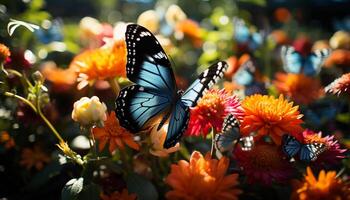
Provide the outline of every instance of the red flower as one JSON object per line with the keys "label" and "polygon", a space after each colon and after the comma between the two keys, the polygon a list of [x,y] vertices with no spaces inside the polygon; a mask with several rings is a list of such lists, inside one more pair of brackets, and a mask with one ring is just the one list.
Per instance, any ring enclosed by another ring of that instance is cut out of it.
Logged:
{"label": "red flower", "polygon": [[235,96],[229,96],[227,92],[223,90],[212,89],[205,94],[199,101],[196,107],[194,107],[191,111],[190,119],[186,135],[193,135],[198,136],[202,133],[205,138],[211,128],[215,129],[217,132],[221,131],[224,118],[231,113],[237,118],[241,120],[243,117],[243,111],[238,98]]}

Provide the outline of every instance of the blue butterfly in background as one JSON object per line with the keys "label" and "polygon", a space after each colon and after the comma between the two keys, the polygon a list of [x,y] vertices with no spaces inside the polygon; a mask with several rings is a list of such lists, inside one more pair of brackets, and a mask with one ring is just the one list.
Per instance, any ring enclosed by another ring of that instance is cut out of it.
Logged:
{"label": "blue butterfly in background", "polygon": [[233,19],[234,29],[234,37],[238,44],[242,44],[247,45],[250,50],[255,50],[260,47],[263,43],[263,37],[261,33],[257,32],[252,32],[247,25],[242,19],[236,17]]}
{"label": "blue butterfly in background", "polygon": [[299,142],[296,138],[290,135],[286,134],[284,134],[282,139],[283,143],[282,148],[284,152],[287,156],[291,158],[294,157],[298,152],[300,155],[300,160],[310,162],[310,161],[314,161],[317,159],[318,155],[322,153],[326,148],[325,144],[319,143],[315,143],[303,144]]}
{"label": "blue butterfly in background", "polygon": [[145,130],[155,123],[158,119],[159,123],[157,130],[160,130],[167,121],[168,125],[167,135],[164,144],[164,148],[169,148],[175,145],[183,134],[187,127],[190,115],[189,108],[194,107],[202,96],[204,92],[217,82],[223,75],[228,66],[225,62],[218,62],[212,65],[206,70],[199,75],[199,76],[185,92],[178,91],[174,76],[169,59],[153,34],[145,28],[136,24],[129,24],[127,28],[125,35],[127,47],[127,63],[126,70],[128,79],[136,83],[121,90],[116,100],[116,113],[121,125],[133,132],[137,132]]}
{"label": "blue butterfly in background", "polygon": [[281,51],[281,56],[284,70],[289,73],[295,73],[297,74],[302,73],[308,76],[313,76],[318,75],[321,69],[321,67],[324,61],[330,54],[330,49],[320,49],[315,51],[306,57],[303,56],[294,49],[293,47],[289,46],[282,46]]}
{"label": "blue butterfly in background", "polygon": [[246,86],[252,84],[254,81],[254,77],[256,69],[256,67],[252,60],[250,59],[249,58],[246,62],[242,63],[238,70],[233,77],[233,80],[238,84]]}
{"label": "blue butterfly in background", "polygon": [[50,23],[53,23],[47,28],[49,29],[39,29],[34,32],[37,37],[41,43],[42,42],[44,44],[48,44],[55,41],[62,41],[63,39],[62,28],[62,22],[59,20],[54,20]]}

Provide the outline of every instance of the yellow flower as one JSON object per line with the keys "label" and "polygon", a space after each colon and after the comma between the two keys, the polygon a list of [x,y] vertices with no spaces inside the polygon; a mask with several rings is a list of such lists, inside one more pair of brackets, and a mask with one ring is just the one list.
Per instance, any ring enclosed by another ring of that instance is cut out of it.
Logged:
{"label": "yellow flower", "polygon": [[75,69],[77,69],[78,75],[78,89],[82,89],[89,84],[93,84],[97,80],[102,80],[111,79],[117,77],[126,77],[126,65],[127,53],[125,39],[120,40],[114,40],[112,45],[108,45],[104,48],[95,49],[86,51],[82,53],[75,57],[70,66]]}
{"label": "yellow flower", "polygon": [[141,13],[137,20],[137,24],[143,26],[153,33],[156,33],[158,31],[159,27],[159,19],[157,13],[153,10],[148,10],[142,13]]}
{"label": "yellow flower", "polygon": [[229,159],[223,156],[220,160],[212,159],[209,153],[204,157],[199,151],[194,151],[191,156],[190,161],[181,160],[176,164],[172,164],[170,174],[166,177],[165,182],[172,187],[172,190],[166,193],[166,198],[173,200],[178,199],[193,200],[197,199],[208,200],[214,199],[229,200],[233,200],[238,199],[238,195],[243,192],[237,188],[238,182],[238,174],[227,174],[227,170],[229,165]]}
{"label": "yellow flower", "polygon": [[289,102],[281,95],[277,100],[274,96],[261,95],[257,94],[248,97],[243,100],[242,105],[245,112],[244,118],[240,128],[244,136],[248,135],[253,132],[257,132],[257,138],[268,135],[277,145],[281,144],[281,139],[283,134],[288,133],[292,134],[295,137],[300,138],[300,134],[303,130],[300,125],[302,122],[301,118],[303,115],[299,113],[298,106],[293,106],[293,102]]}
{"label": "yellow flower", "polygon": [[91,126],[95,124],[99,124],[97,125],[103,124],[103,121],[105,121],[107,117],[106,115],[106,111],[107,109],[105,104],[100,102],[99,98],[96,96],[91,97],[93,98],[84,97],[74,103],[74,107],[72,113],[72,119],[75,121],[79,122],[81,125],[86,126]]}
{"label": "yellow flower", "polygon": [[151,132],[150,139],[151,137],[152,148],[150,149],[150,153],[156,156],[161,157],[165,157],[169,154],[179,150],[180,148],[180,146],[178,142],[175,146],[168,149],[164,148],[163,146],[166,138],[168,126],[168,124],[164,124],[162,128],[158,131],[157,132],[157,127],[159,126],[154,126]]}
{"label": "yellow flower", "polygon": [[42,150],[39,146],[34,146],[34,148],[32,149],[28,148],[24,148],[22,152],[20,164],[21,165],[25,166],[28,170],[34,167],[38,170],[41,170],[44,166],[44,164],[50,162],[50,157],[45,153]]}
{"label": "yellow flower", "polygon": [[335,34],[331,37],[329,42],[331,47],[334,49],[350,49],[350,34],[347,32],[343,31],[339,31],[335,33],[333,33]]}
{"label": "yellow flower", "polygon": [[124,149],[124,143],[128,146],[136,150],[139,150],[139,145],[134,141],[133,134],[127,131],[127,130],[120,126],[119,122],[117,119],[114,111],[112,111],[107,117],[107,118],[104,124],[104,127],[102,128],[97,127],[93,128],[93,133],[95,137],[96,140],[99,141],[99,150],[102,151],[108,141],[109,143],[109,150],[111,154],[116,148],[118,148],[122,150]]}
{"label": "yellow flower", "polygon": [[350,185],[344,182],[340,179],[336,177],[336,171],[330,171],[326,173],[323,169],[320,173],[317,180],[309,166],[307,169],[307,173],[303,182],[297,182],[295,185],[294,191],[291,199],[296,200],[321,200],[325,199],[334,200],[350,200]]}

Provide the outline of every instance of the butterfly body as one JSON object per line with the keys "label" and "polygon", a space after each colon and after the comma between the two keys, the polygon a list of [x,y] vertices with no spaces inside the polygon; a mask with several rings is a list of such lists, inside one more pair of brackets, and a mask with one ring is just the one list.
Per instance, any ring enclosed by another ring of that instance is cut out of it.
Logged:
{"label": "butterfly body", "polygon": [[299,152],[300,156],[300,160],[310,162],[310,161],[314,161],[317,159],[318,155],[322,153],[325,149],[325,145],[321,143],[312,143],[304,144],[300,143],[295,137],[285,134],[283,137],[283,144],[282,148],[285,153],[286,154],[291,158],[298,154]]}
{"label": "butterfly body", "polygon": [[289,46],[282,46],[281,50],[281,54],[283,65],[284,70],[289,73],[293,73],[297,74],[302,73],[308,76],[314,76],[318,74],[324,61],[330,54],[330,50],[328,49],[320,49],[315,51],[309,55],[305,57],[296,51],[293,47]]}
{"label": "butterfly body", "polygon": [[164,144],[164,148],[169,148],[175,145],[186,129],[189,121],[189,108],[194,107],[205,91],[218,81],[223,76],[223,72],[228,68],[226,62],[219,62],[211,66],[201,74],[199,76],[185,92],[178,90],[176,84],[174,76],[169,59],[153,34],[144,27],[134,24],[128,25],[125,33],[127,49],[127,64],[126,68],[127,76],[134,84],[122,89],[117,98],[116,103],[116,113],[121,125],[122,126],[133,132],[138,132],[158,124],[157,130],[161,129],[165,123],[168,123],[167,135]]}

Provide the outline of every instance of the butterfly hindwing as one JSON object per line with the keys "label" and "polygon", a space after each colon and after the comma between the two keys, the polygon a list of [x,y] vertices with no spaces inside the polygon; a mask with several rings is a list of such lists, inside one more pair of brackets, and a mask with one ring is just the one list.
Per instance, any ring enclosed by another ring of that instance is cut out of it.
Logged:
{"label": "butterfly hindwing", "polygon": [[126,68],[127,76],[131,81],[143,87],[153,89],[158,91],[161,93],[167,92],[170,96],[176,89],[175,80],[171,65],[167,56],[161,46],[159,42],[152,33],[145,28],[141,26],[135,24],[127,25],[127,29],[125,34],[126,38],[127,52],[127,64]]}
{"label": "butterfly hindwing", "polygon": [[321,70],[322,65],[324,61],[330,54],[330,50],[328,49],[320,49],[316,50],[312,53],[306,58],[305,63],[303,69],[303,73],[308,76],[313,76],[318,74]]}
{"label": "butterfly hindwing", "polygon": [[290,46],[282,46],[281,50],[281,54],[283,65],[284,70],[289,73],[299,73],[302,71],[303,63],[303,57],[297,52],[296,52],[294,48]]}
{"label": "butterfly hindwing", "polygon": [[282,145],[283,150],[288,156],[288,157],[292,158],[293,157],[300,151],[301,147],[301,143],[293,137],[289,135],[285,134],[283,137],[283,147]]}
{"label": "butterfly hindwing", "polygon": [[215,146],[218,151],[223,152],[227,151],[233,147],[234,143],[236,143],[238,139],[240,136],[239,125],[239,121],[231,114],[224,119],[223,126],[221,133],[215,135]]}
{"label": "butterfly hindwing", "polygon": [[131,85],[121,90],[116,101],[116,113],[121,125],[126,128],[133,132],[137,132],[141,130],[150,119],[162,112],[170,105],[171,101],[168,96],[146,90],[146,89],[138,85]]}
{"label": "butterfly hindwing", "polygon": [[198,77],[189,87],[184,93],[182,97],[181,96],[181,100],[187,107],[192,107],[196,106],[198,100],[202,97],[206,90],[207,90],[213,86],[217,81],[223,77],[224,73],[224,72],[228,67],[227,63],[222,61],[220,61],[212,65],[198,76]]}

